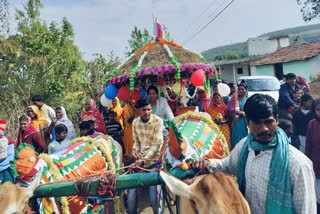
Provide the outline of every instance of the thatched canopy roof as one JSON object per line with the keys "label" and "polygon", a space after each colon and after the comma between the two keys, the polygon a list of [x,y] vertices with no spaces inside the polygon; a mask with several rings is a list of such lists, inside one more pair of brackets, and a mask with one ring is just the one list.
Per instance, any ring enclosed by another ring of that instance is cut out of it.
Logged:
{"label": "thatched canopy roof", "polygon": [[[181,76],[183,78],[188,78],[194,70],[201,69],[208,73],[216,72],[211,66],[211,65],[204,61],[204,59],[198,54],[192,52],[183,48],[183,47],[171,42],[161,40],[156,42],[151,43],[145,47],[140,49],[135,52],[135,54],[119,67],[119,69],[113,78],[108,82],[115,84],[126,84],[129,82],[129,78],[132,71],[139,63],[140,60],[141,65],[138,70],[135,74],[135,81],[136,81],[143,76],[151,75],[159,75],[168,73],[175,74],[176,70],[176,65],[172,62],[172,58],[170,59],[168,52],[164,47],[167,46],[175,59],[180,64]],[[174,75],[171,75],[171,78],[174,78]]]}

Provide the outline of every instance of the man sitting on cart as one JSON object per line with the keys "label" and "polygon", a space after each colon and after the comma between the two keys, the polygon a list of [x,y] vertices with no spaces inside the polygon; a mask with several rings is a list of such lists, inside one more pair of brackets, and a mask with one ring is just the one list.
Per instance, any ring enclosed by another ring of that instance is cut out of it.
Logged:
{"label": "man sitting on cart", "polygon": [[[134,169],[143,167],[149,169],[156,168],[157,164],[156,162],[159,157],[159,151],[160,147],[163,142],[163,135],[162,131],[163,123],[162,119],[154,114],[151,114],[151,105],[149,101],[145,99],[142,99],[137,102],[135,107],[137,108],[140,116],[134,119],[132,128],[133,134],[133,143],[132,155],[137,158],[137,161],[130,167]],[[138,198],[137,189],[129,189],[127,199],[127,210],[128,214],[133,214],[137,213],[137,206]],[[149,196],[152,208],[154,213],[158,213],[157,198],[157,186],[149,186]]]}

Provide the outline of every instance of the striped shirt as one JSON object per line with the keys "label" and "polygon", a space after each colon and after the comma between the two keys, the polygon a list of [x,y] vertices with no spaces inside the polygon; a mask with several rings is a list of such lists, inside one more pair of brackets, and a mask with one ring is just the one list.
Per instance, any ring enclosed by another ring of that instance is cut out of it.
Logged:
{"label": "striped shirt", "polygon": [[[316,214],[315,180],[315,176],[313,171],[312,162],[302,153],[291,145],[289,147],[289,167],[290,179],[293,202],[294,213],[305,214]],[[269,171],[273,150],[262,151],[256,156],[254,150],[248,147],[249,152],[245,170],[246,187],[245,192],[245,197],[249,204],[252,214],[256,214],[265,213],[266,198],[269,179]],[[228,157],[220,160],[214,159],[210,159],[209,170],[217,169],[235,175],[237,174],[238,157],[239,156],[246,138],[244,138],[237,144]]]}
{"label": "striped shirt", "polygon": [[134,141],[133,147],[139,154],[140,157],[147,159],[157,159],[159,156],[159,151],[160,147],[163,142],[163,134],[162,132],[163,122],[161,118],[153,114],[151,114],[149,119],[148,122],[144,123],[141,119],[140,117],[134,119],[132,124],[133,136],[133,143]]}

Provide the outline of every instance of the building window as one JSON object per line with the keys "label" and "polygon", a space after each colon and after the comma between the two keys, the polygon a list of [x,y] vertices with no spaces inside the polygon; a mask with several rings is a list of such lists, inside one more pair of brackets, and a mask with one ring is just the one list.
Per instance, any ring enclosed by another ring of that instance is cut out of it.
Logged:
{"label": "building window", "polygon": [[237,74],[243,74],[243,68],[237,68]]}

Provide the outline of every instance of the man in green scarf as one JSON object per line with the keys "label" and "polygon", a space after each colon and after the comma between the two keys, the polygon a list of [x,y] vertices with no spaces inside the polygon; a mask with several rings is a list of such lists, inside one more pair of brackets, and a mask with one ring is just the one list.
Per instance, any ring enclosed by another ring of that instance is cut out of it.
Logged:
{"label": "man in green scarf", "polygon": [[206,170],[220,170],[237,176],[237,180],[240,190],[248,201],[252,213],[284,214],[288,213],[311,214],[316,213],[316,200],[314,184],[315,178],[311,161],[302,153],[289,144],[289,140],[283,130],[278,127],[278,109],[276,101],[268,95],[255,94],[246,101],[244,108],[247,123],[250,130],[250,134],[239,142],[228,157],[220,160],[214,159],[208,159],[198,162],[196,165],[202,172]]}

